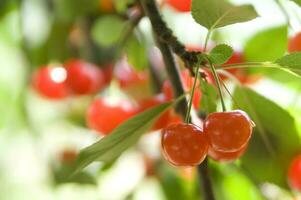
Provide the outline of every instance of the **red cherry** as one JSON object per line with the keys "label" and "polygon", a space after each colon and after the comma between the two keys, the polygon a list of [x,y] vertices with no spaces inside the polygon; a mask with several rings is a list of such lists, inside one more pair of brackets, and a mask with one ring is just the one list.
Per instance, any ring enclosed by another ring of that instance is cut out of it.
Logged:
{"label": "red cherry", "polygon": [[97,93],[103,86],[104,88],[104,76],[102,71],[96,66],[90,63],[85,62],[80,60],[71,60],[67,62],[64,65],[67,71],[67,76],[66,83],[70,89],[72,93],[80,95],[92,94]]}
{"label": "red cherry", "polygon": [[[150,98],[141,100],[139,103],[141,107],[141,110],[142,112],[150,108],[161,104],[167,102],[167,100],[164,94],[160,94]],[[155,130],[161,129],[168,125],[170,120],[171,114],[171,110],[167,110],[161,115],[155,123],[152,129]]]}
{"label": "red cherry", "polygon": [[298,33],[293,37],[289,39],[288,48],[288,52],[293,53],[291,52],[296,52],[301,51],[301,32]]}
{"label": "red cherry", "polygon": [[32,85],[35,90],[41,95],[44,97],[55,100],[58,99],[63,99],[67,97],[68,95],[68,90],[65,83],[66,77],[66,70],[62,67],[43,67],[34,72],[32,79]]}
{"label": "red cherry", "polygon": [[291,186],[295,189],[299,191],[301,191],[301,155],[299,155],[293,159],[289,167],[288,174],[288,180]]}
{"label": "red cherry", "polygon": [[64,150],[62,153],[60,158],[61,162],[65,163],[69,163],[75,160],[78,154],[77,153],[75,150]]}
{"label": "red cherry", "polygon": [[176,166],[195,166],[201,163],[205,158],[208,152],[209,144],[207,136],[203,133],[202,129],[192,124],[179,123],[177,124],[173,124],[169,126],[162,130],[161,142],[163,154],[166,160],[172,164]]}
{"label": "red cherry", "polygon": [[237,159],[241,157],[245,152],[248,146],[249,145],[245,145],[243,148],[237,151],[233,152],[227,152],[217,151],[212,148],[209,148],[208,155],[213,159],[217,161],[224,162],[229,162]]}
{"label": "red cherry", "polygon": [[190,12],[191,8],[191,0],[166,0],[167,3],[172,7],[178,11],[183,12]]}
{"label": "red cherry", "polygon": [[243,148],[246,146],[251,136],[253,126],[252,122],[246,113],[240,110],[235,110],[228,112],[218,112],[209,114],[205,120],[204,125],[204,132],[208,135],[210,142],[211,147],[216,151],[227,152],[236,152]]}
{"label": "red cherry", "polygon": [[109,134],[114,129],[123,122],[136,114],[137,112],[136,108],[131,104],[131,102],[124,100],[118,103],[110,101],[109,99],[105,99],[101,98],[102,99],[98,99],[94,100],[88,109],[87,114],[87,121],[88,127],[101,133],[105,135]]}

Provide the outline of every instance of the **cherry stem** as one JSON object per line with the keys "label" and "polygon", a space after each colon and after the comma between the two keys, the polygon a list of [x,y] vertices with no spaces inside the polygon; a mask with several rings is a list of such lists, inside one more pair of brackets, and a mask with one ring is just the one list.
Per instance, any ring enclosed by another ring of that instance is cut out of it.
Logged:
{"label": "cherry stem", "polygon": [[214,77],[216,83],[218,88],[219,94],[221,101],[222,109],[224,113],[226,110],[225,102],[224,101],[223,97],[221,84],[217,73],[215,68],[212,63],[208,58],[207,60],[209,64]]}
{"label": "cherry stem", "polygon": [[198,79],[199,73],[198,74],[200,67],[200,66],[199,64],[196,68],[195,73],[195,77],[193,85],[190,96],[189,105],[188,103],[188,108],[185,119],[185,123],[190,123],[190,115],[192,107],[193,99],[195,91],[196,85]]}
{"label": "cherry stem", "polygon": [[208,44],[212,31],[210,28],[207,33],[204,45],[204,52],[206,52]]}

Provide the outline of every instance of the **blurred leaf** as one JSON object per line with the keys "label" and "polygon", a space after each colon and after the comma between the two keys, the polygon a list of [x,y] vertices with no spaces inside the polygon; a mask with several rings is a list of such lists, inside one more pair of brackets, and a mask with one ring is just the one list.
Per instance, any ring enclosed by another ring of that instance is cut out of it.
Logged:
{"label": "blurred leaf", "polygon": [[140,114],[137,115],[126,121],[113,130],[114,131],[99,141],[81,151],[76,161],[74,168],[74,173],[78,172],[85,167],[94,161],[101,161],[105,163],[109,163],[118,157],[127,149],[137,142],[141,135],[145,133],[151,126],[154,121],[165,111],[173,104],[171,103],[166,103],[153,107]]}
{"label": "blurred leaf", "polygon": [[265,30],[256,34],[249,39],[246,44],[244,50],[245,59],[248,61],[255,61],[259,62],[264,61],[273,61],[282,56],[283,56],[287,49],[288,37],[288,30],[287,26],[279,26],[281,27],[276,27]]}
{"label": "blurred leaf", "polygon": [[96,185],[97,184],[95,179],[93,176],[86,172],[80,172],[76,174],[70,178],[69,174],[72,169],[72,167],[67,164],[64,164],[59,168],[55,170],[54,169],[54,173],[55,183],[58,184],[69,183],[88,184]]}
{"label": "blurred leaf", "polygon": [[255,123],[256,127],[249,143],[248,150],[242,159],[242,165],[249,173],[252,177],[261,182],[271,182],[279,185],[282,187],[287,187],[286,175],[289,163],[292,158],[300,150],[300,141],[296,127],[294,118],[285,110],[275,103],[252,90],[245,87],[240,88],[236,88],[234,95],[236,101],[240,108],[247,112]]}
{"label": "blurred leaf", "polygon": [[208,113],[216,112],[217,105],[216,101],[217,102],[218,95],[215,87],[214,86],[203,81],[201,81],[202,94],[201,103],[201,109]]}
{"label": "blurred leaf", "polygon": [[233,164],[223,164],[213,162],[210,166],[211,168],[214,188],[216,191],[217,199],[222,200],[242,200],[240,199],[247,200],[262,200],[264,199],[261,194],[259,190],[249,178],[238,167]]}
{"label": "blurred leaf", "polygon": [[210,61],[214,64],[223,64],[227,62],[231,57],[233,55],[233,51],[232,47],[229,46],[225,44],[221,44],[216,46],[210,51],[209,57]]}
{"label": "blurred leaf", "polygon": [[291,53],[293,54],[286,55],[276,60],[275,63],[278,64],[283,67],[287,67],[291,69],[294,69],[301,70],[301,52],[297,52],[295,53]]}
{"label": "blurred leaf", "polygon": [[259,16],[252,5],[247,5],[235,6],[224,0],[192,0],[192,15],[196,22],[205,27],[209,29],[217,28],[233,24],[238,23],[249,21]]}
{"label": "blurred leaf", "polygon": [[128,5],[132,4],[136,1],[134,0],[114,0],[115,5],[117,12],[122,13],[126,12],[128,8]]}
{"label": "blurred leaf", "polygon": [[73,21],[78,17],[89,14],[90,13],[91,14],[95,13],[100,9],[99,0],[86,0],[84,4],[82,0],[54,0],[54,2],[56,14],[60,20],[69,21]]}
{"label": "blurred leaf", "polygon": [[301,0],[290,0],[296,3],[297,5],[301,6]]}
{"label": "blurred leaf", "polygon": [[103,46],[108,47],[112,46],[118,42],[122,35],[126,24],[124,22],[122,19],[115,15],[107,15],[98,19],[95,23],[92,28],[92,36],[95,41],[96,42],[100,45]]}
{"label": "blurred leaf", "polygon": [[125,49],[128,61],[136,70],[141,70],[145,69],[148,64],[147,55],[147,51],[145,43],[142,42],[144,41],[139,41],[138,37],[132,36],[127,42],[125,45]]}

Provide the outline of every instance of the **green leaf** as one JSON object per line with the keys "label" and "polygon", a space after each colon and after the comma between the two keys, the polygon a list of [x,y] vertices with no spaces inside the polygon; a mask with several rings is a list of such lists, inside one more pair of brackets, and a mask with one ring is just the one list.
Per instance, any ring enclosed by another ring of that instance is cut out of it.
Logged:
{"label": "green leaf", "polygon": [[147,131],[151,126],[156,119],[165,111],[173,105],[172,103],[165,103],[151,108],[142,113],[137,115],[126,121],[113,130],[113,132],[99,141],[90,146],[87,147],[81,151],[76,161],[74,168],[74,173],[78,172],[85,167],[94,161],[101,161],[105,163],[109,163],[121,155],[124,151],[137,142],[141,135]]}
{"label": "green leaf", "polygon": [[276,60],[275,63],[283,67],[288,67],[286,68],[301,70],[301,52],[297,52],[295,53],[291,53],[293,54],[286,55]]}
{"label": "green leaf", "polygon": [[233,24],[238,23],[249,21],[259,16],[252,5],[246,5],[236,6],[231,4],[225,0],[192,0],[192,15],[196,22],[210,30],[210,29],[217,28]]}
{"label": "green leaf", "polygon": [[248,61],[256,62],[269,61],[273,61],[280,57],[284,55],[287,49],[288,37],[288,30],[287,26],[279,26],[281,27],[276,27],[265,30],[256,34],[251,38],[248,40],[245,46],[244,51],[245,59]]}
{"label": "green leaf", "polygon": [[233,55],[233,51],[232,47],[229,46],[225,44],[221,44],[216,46],[210,51],[209,58],[213,65],[214,64],[223,64],[227,62],[231,57]]}
{"label": "green leaf", "polygon": [[122,35],[126,24],[123,20],[115,15],[107,15],[98,19],[95,23],[92,28],[92,38],[100,45],[105,47],[109,47],[112,46],[118,42]]}
{"label": "green leaf", "polygon": [[215,87],[214,86],[203,81],[201,83],[202,92],[201,105],[202,106],[200,106],[202,110],[204,110],[205,113],[209,113],[216,112],[217,107],[217,103],[218,95]]}
{"label": "green leaf", "polygon": [[114,0],[114,4],[116,9],[119,13],[123,13],[127,11],[128,7],[128,5],[132,4],[136,1],[134,0]]}
{"label": "green leaf", "polygon": [[137,70],[141,70],[145,69],[148,64],[147,55],[147,50],[144,41],[140,41],[137,37],[133,36],[127,41],[127,42],[125,46],[125,50],[128,60],[129,63]]}
{"label": "green leaf", "polygon": [[254,178],[260,182],[271,182],[283,187],[288,187],[286,177],[288,166],[291,160],[300,148],[300,141],[296,127],[294,118],[285,110],[272,101],[262,96],[249,88],[242,87],[236,89],[234,93],[234,97],[239,107],[248,113],[253,121],[255,122],[256,126],[249,144],[248,150],[242,159],[242,165],[250,174]]}

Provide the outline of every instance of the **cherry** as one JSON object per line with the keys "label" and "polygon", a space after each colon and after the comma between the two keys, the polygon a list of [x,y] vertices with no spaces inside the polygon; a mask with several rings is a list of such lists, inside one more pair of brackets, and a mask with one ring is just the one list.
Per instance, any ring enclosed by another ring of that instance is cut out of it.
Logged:
{"label": "cherry", "polygon": [[209,146],[209,142],[207,137],[202,130],[203,129],[191,124],[180,123],[176,124],[172,124],[162,130],[161,142],[163,154],[166,160],[172,164],[176,166],[195,166],[201,163],[205,158],[207,154]]}
{"label": "cherry", "polygon": [[58,99],[63,99],[67,97],[68,95],[68,91],[67,87],[65,83],[66,77],[66,70],[62,67],[43,67],[34,72],[32,79],[32,85],[33,87],[38,93],[44,97],[55,100]]}
{"label": "cherry", "polygon": [[[139,102],[141,109],[141,111],[145,111],[147,109],[161,104],[167,102],[167,99],[164,94],[159,94],[151,98],[144,99]],[[161,115],[155,123],[152,129],[155,130],[161,129],[168,125],[171,117],[171,110],[167,110]]]}
{"label": "cherry", "polygon": [[[181,73],[183,84],[184,89],[187,91],[191,90],[193,86],[194,78],[191,77],[188,70],[183,70]],[[164,81],[162,89],[163,92],[166,96],[168,100],[172,100],[174,98],[173,91],[171,85],[171,83],[167,81]],[[193,104],[196,109],[199,109],[200,105],[200,102],[202,94],[200,89],[199,88],[199,83],[198,81],[196,87],[195,92],[193,98]]]}
{"label": "cherry", "polygon": [[178,11],[183,12],[190,12],[191,8],[191,0],[166,0],[167,3],[172,7]]}
{"label": "cherry", "polygon": [[216,151],[225,152],[236,152],[240,150],[246,146],[250,138],[252,133],[253,123],[250,119],[246,113],[240,110],[233,110],[235,111],[223,112],[218,112],[209,114],[205,120],[204,125],[204,132],[208,135],[210,142],[211,147]]}
{"label": "cherry", "polygon": [[288,48],[288,52],[293,53],[291,52],[296,52],[301,51],[301,32],[298,33],[293,37],[289,39]]}
{"label": "cherry", "polygon": [[64,150],[60,156],[60,158],[61,162],[65,163],[69,163],[74,161],[76,158],[78,154],[77,153],[75,150],[71,150],[67,149],[68,150]]}
{"label": "cherry", "polygon": [[291,186],[295,189],[299,191],[301,191],[301,155],[299,155],[295,157],[290,164],[288,172],[288,180]]}
{"label": "cherry", "polygon": [[102,134],[107,135],[119,125],[126,120],[133,116],[137,113],[137,109],[133,106],[131,102],[125,100],[118,102],[112,102],[109,98],[105,99],[104,98],[100,98],[95,100],[94,100],[90,106],[89,107],[87,113],[87,121],[88,127],[101,133]]}
{"label": "cherry", "polygon": [[213,159],[217,161],[225,162],[229,162],[237,159],[241,157],[245,152],[248,146],[249,145],[245,145],[243,148],[237,151],[233,152],[227,152],[217,151],[212,148],[209,148],[208,155]]}
{"label": "cherry", "polygon": [[101,11],[105,12],[110,13],[114,11],[114,4],[113,0],[100,0],[100,7]]}
{"label": "cherry", "polygon": [[105,80],[103,72],[96,66],[90,63],[85,62],[80,60],[71,60],[67,62],[64,65],[67,71],[67,76],[66,83],[73,94],[82,95],[92,94],[97,93],[100,89],[104,87],[105,83]]}

